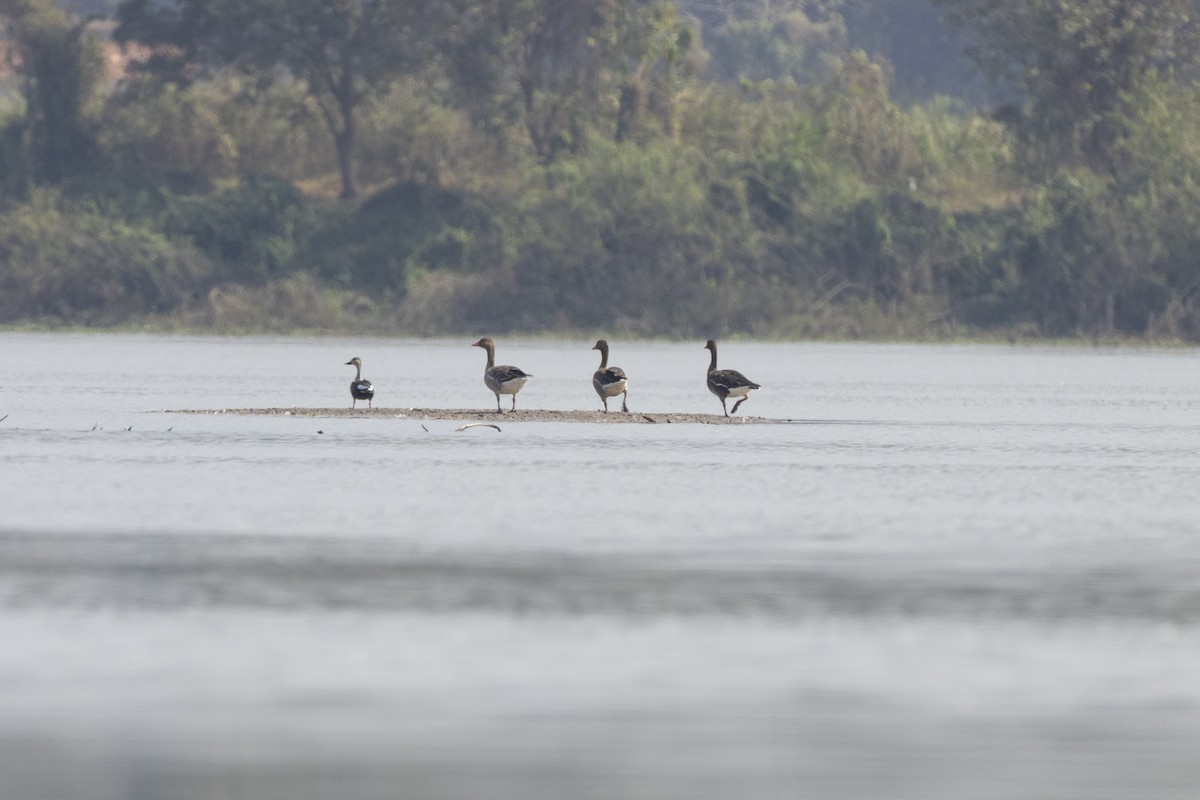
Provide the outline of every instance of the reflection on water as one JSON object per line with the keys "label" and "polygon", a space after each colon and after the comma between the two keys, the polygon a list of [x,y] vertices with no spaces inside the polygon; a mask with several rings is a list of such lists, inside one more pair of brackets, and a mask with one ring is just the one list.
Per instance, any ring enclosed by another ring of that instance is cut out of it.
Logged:
{"label": "reflection on water", "polygon": [[[764,384],[742,411],[793,423],[743,426],[502,423],[503,432],[397,418],[322,419],[170,415],[160,409],[349,404],[343,364],[353,354],[370,361],[378,406],[488,407],[477,351],[464,342],[0,334],[0,344],[0,599],[0,800],[66,798],[781,798],[1193,798],[1200,789],[1200,635],[1200,507],[1200,377],[1195,352],[728,343],[721,359]],[[704,343],[621,343],[634,411],[715,411],[703,382]],[[503,349],[538,377],[520,395],[528,407],[591,408],[592,342],[509,342]],[[419,393],[399,376],[423,375]],[[48,373],[62,390],[42,393]]]}
{"label": "reflection on water", "polygon": [[1093,621],[1155,622],[1186,626],[1200,623],[1200,588],[1196,561],[1162,564],[1149,571],[1144,563],[976,566],[935,571],[915,557],[824,559],[815,562],[767,564],[682,556],[676,552],[575,556],[542,553],[414,556],[381,539],[308,538],[301,540],[264,536],[0,534],[0,607],[179,613],[213,610],[306,613],[334,612],[434,614],[487,613],[509,616],[615,616],[630,624],[658,618],[707,617],[780,621],[892,617],[986,623],[1016,619],[1055,625]]}

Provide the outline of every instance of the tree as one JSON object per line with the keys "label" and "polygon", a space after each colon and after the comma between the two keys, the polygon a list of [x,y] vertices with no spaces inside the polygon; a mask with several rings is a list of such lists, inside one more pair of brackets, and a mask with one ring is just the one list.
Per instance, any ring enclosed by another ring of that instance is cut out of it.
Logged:
{"label": "tree", "polygon": [[943,95],[951,95],[974,107],[998,100],[1002,93],[989,90],[988,82],[972,65],[964,53],[968,43],[967,31],[949,21],[947,13],[933,0],[845,0],[841,10],[849,48],[863,50],[877,58],[882,57],[890,63],[894,74],[893,95],[906,104]]}
{"label": "tree", "polygon": [[49,0],[0,0],[0,16],[5,20],[10,43],[8,57],[14,72],[20,76],[21,91],[25,104],[25,126],[33,178],[51,183],[84,171],[91,166],[95,148],[94,138],[85,118],[85,107],[103,75],[103,62],[99,46],[88,33],[88,21],[73,19]]}
{"label": "tree", "polygon": [[710,74],[722,80],[755,82],[789,78],[801,84],[822,78],[826,61],[846,53],[847,32],[843,18],[841,0],[830,2],[812,2],[808,0],[778,0],[752,3],[730,0],[707,2],[700,0],[685,0],[680,5],[685,12],[693,14],[703,24],[704,42],[711,55]]}
{"label": "tree", "polygon": [[1112,145],[1123,137],[1129,119],[1137,115],[1133,102],[1143,82],[1153,75],[1175,76],[1195,67],[1200,44],[1200,13],[1195,0],[935,0],[948,9],[955,20],[973,30],[978,40],[969,52],[984,72],[996,80],[1009,82],[1026,97],[1027,106],[1023,120],[1030,132],[1055,149],[1058,161],[1081,161],[1094,168],[1117,170]]}
{"label": "tree", "polygon": [[279,69],[304,82],[308,94],[316,104],[335,144],[344,200],[358,195],[353,163],[358,113],[368,99],[384,90],[395,77],[422,64],[429,54],[429,38],[421,33],[442,7],[437,3],[413,3],[406,0],[167,0],[125,0],[118,9],[118,26],[113,36],[119,41],[143,45],[150,49],[139,65],[170,80],[186,81],[209,70],[226,66],[247,70],[266,80],[275,77]]}
{"label": "tree", "polygon": [[692,22],[682,19],[672,4],[650,4],[632,16],[620,38],[621,46],[620,92],[615,133],[616,141],[624,141],[642,127],[643,110],[652,110],[660,121],[663,132],[673,139],[677,132],[675,98],[683,83],[695,77],[707,55],[695,45],[699,35]]}
{"label": "tree", "polygon": [[[587,126],[602,110],[607,99],[615,102],[628,62],[642,59],[653,24],[673,17],[656,13],[665,4],[659,0],[456,0],[455,23],[446,36],[447,67],[461,98],[477,121],[494,131],[515,123],[523,126],[533,150],[542,162],[551,163],[560,152],[579,149]],[[688,38],[677,34],[676,49],[687,46]]]}

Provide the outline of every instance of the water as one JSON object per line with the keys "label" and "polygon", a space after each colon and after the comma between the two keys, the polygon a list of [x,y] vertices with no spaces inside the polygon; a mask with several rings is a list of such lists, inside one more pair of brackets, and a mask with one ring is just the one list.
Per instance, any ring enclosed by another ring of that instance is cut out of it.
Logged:
{"label": "water", "polygon": [[[721,362],[763,384],[741,412],[786,421],[762,425],[594,425],[499,421],[502,431],[396,417],[323,418],[170,414],[163,409],[349,405],[350,356],[362,356],[380,407],[490,408],[474,342],[5,334],[0,337],[0,486],[0,798],[549,798],[1195,798],[1200,783],[1200,354],[1187,350],[722,343]],[[613,343],[613,362],[630,374],[633,412],[720,412],[703,385],[704,343]],[[500,341],[497,358],[536,374],[518,398],[518,408],[598,409],[589,378],[599,360],[588,342]]]}

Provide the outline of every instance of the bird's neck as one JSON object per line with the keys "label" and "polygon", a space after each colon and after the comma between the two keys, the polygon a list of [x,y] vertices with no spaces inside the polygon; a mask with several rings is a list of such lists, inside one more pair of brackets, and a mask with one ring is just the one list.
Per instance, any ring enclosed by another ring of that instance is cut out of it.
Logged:
{"label": "bird's neck", "polygon": [[361,380],[361,365],[356,364],[356,376],[355,380],[356,382]]}
{"label": "bird's neck", "polygon": [[708,372],[713,372],[717,370],[717,352],[715,346],[711,351],[711,358],[709,367]]}
{"label": "bird's neck", "polygon": [[598,369],[600,372],[606,369],[609,354],[607,348],[600,348],[601,358],[601,362]]}
{"label": "bird's neck", "polygon": [[495,364],[494,347],[489,346],[485,348],[487,355],[487,361],[485,369],[491,369]]}

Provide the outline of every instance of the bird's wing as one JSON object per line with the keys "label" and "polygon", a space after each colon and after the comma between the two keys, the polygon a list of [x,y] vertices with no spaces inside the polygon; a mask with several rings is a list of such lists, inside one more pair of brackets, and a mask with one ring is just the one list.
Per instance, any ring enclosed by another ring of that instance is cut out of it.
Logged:
{"label": "bird's wing", "polygon": [[490,373],[498,382],[503,383],[522,378],[529,378],[533,376],[514,366],[503,365],[499,365],[491,368]]}
{"label": "bird's wing", "polygon": [[709,374],[709,380],[715,385],[727,389],[733,389],[747,387],[754,389],[760,388],[759,385],[751,381],[739,372],[735,370],[720,370]]}
{"label": "bird's wing", "polygon": [[603,385],[606,385],[619,382],[627,379],[626,375],[620,368],[614,367],[609,367],[602,371],[598,370],[593,377]]}

